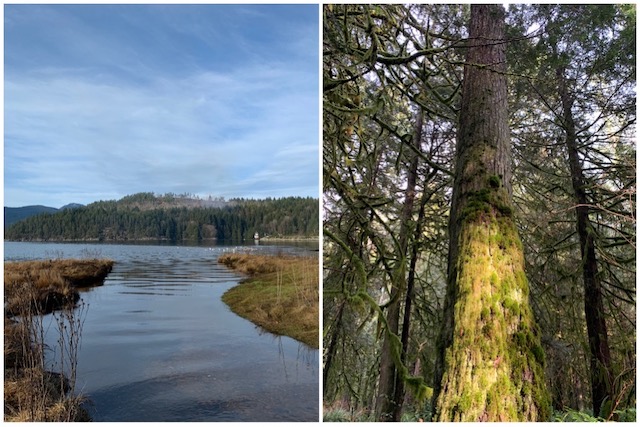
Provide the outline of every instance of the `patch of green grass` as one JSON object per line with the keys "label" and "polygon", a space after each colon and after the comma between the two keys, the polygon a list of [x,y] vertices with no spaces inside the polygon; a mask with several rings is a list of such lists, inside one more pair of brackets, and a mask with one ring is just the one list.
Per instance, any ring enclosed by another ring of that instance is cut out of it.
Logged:
{"label": "patch of green grass", "polygon": [[340,408],[335,408],[324,412],[323,417],[323,422],[349,422],[354,421],[351,419],[351,415],[347,410]]}
{"label": "patch of green grass", "polygon": [[319,342],[319,270],[317,257],[271,256],[244,254],[225,254],[217,261],[230,268],[250,276],[239,285],[230,289],[221,298],[235,313],[274,334],[289,336],[314,348],[318,348]]}

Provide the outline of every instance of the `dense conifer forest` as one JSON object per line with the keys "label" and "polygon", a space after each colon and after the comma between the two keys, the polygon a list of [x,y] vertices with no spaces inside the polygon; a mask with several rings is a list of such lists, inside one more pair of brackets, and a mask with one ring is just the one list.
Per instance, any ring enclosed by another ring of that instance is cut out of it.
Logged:
{"label": "dense conifer forest", "polygon": [[636,390],[636,224],[636,9],[634,4],[569,5],[329,4],[323,6],[323,317],[323,386],[325,421],[538,421],[635,420]]}
{"label": "dense conifer forest", "polygon": [[226,201],[219,199],[199,199],[194,196],[169,194],[157,196],[152,193],[139,193],[114,201],[99,201],[83,207],[63,210],[52,214],[39,214],[14,224],[5,231],[5,239],[29,241],[124,241],[151,240],[168,241],[245,240],[254,238],[254,234],[276,238],[313,238],[318,236],[319,203],[317,199],[294,197],[258,200],[248,199],[233,199]]}

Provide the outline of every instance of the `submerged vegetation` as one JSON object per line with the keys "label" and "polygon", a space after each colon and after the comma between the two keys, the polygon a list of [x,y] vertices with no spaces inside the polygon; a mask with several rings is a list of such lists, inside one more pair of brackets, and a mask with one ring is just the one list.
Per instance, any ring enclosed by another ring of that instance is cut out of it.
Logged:
{"label": "submerged vegetation", "polygon": [[249,276],[239,285],[227,291],[221,299],[237,314],[251,321],[255,324],[272,333],[289,336],[314,348],[318,348],[319,334],[319,286],[318,259],[314,257],[302,257],[281,255],[273,256],[234,253],[220,256],[219,263]]}
{"label": "submerged vegetation", "polygon": [[[75,394],[75,379],[78,353],[85,310],[84,304],[76,306],[79,296],[76,288],[101,284],[112,269],[113,261],[96,259],[88,260],[57,260],[16,262],[5,263],[4,280],[5,311],[4,328],[4,421],[89,421],[89,416],[81,406],[84,398]],[[50,321],[58,332],[57,348],[53,349],[45,344],[45,333],[51,326],[44,316],[52,311],[53,315]],[[57,372],[50,371],[52,366]]]}

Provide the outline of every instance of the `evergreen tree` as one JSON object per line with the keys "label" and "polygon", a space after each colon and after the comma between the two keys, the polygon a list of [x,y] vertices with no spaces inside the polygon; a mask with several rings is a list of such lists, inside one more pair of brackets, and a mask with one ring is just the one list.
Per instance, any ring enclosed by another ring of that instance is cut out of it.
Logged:
{"label": "evergreen tree", "polygon": [[435,421],[528,421],[547,420],[550,415],[550,402],[544,379],[544,354],[528,299],[529,290],[524,268],[524,255],[514,220],[511,196],[511,148],[509,139],[504,21],[504,12],[501,6],[472,4],[467,57],[463,82],[450,229],[449,276],[434,388]]}

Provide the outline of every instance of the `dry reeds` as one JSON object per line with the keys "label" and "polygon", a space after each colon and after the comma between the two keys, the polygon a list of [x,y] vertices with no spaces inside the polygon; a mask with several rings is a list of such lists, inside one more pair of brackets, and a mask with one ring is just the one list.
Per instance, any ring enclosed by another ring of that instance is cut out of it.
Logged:
{"label": "dry reeds", "polygon": [[5,263],[5,289],[15,283],[19,283],[23,279],[28,278],[35,287],[62,286],[62,282],[66,281],[69,286],[76,287],[85,287],[100,284],[110,272],[114,264],[112,260],[98,259],[60,259],[58,260],[47,260],[12,262]]}
{"label": "dry reeds", "polygon": [[242,253],[228,253],[220,256],[218,262],[232,269],[248,275],[253,276],[260,274],[264,274],[273,273],[284,268],[286,265],[291,263],[296,258],[281,256],[274,257],[263,255],[257,255]]}
{"label": "dry reeds", "polygon": [[[80,406],[84,398],[75,395],[74,391],[78,352],[85,311],[84,303],[76,307],[79,296],[75,287],[102,283],[113,266],[113,262],[106,260],[55,260],[5,263],[4,285],[5,289],[4,359],[5,363],[4,392],[4,421],[89,421],[88,413]],[[55,348],[45,348],[45,335],[44,314],[54,311],[53,318],[59,337]],[[53,351],[54,359],[45,358],[45,350]],[[60,373],[50,372],[46,367],[52,364]]]}
{"label": "dry reeds", "polygon": [[[61,312],[55,312],[54,317],[59,337],[57,347],[51,349],[45,345],[45,327],[43,314],[32,310],[24,311],[16,320],[5,317],[4,353],[5,359],[4,382],[4,421],[89,421],[88,413],[81,407],[83,398],[74,394],[77,361],[84,311],[81,306],[80,312],[76,313],[73,307],[67,307]],[[56,360],[47,360],[45,353],[52,350],[58,355]],[[47,367],[52,364],[61,372],[50,372]],[[34,304],[25,304],[26,308]]]}

